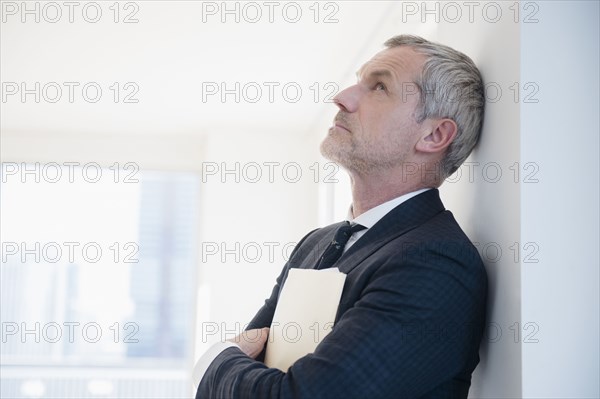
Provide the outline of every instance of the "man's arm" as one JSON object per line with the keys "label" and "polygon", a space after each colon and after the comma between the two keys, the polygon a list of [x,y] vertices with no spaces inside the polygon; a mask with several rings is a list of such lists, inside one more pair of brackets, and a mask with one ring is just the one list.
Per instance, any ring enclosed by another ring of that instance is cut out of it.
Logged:
{"label": "man's arm", "polygon": [[[341,317],[331,332],[312,353],[300,359],[285,373],[275,369],[271,369],[247,356],[239,348],[229,348],[219,355],[211,365],[198,389],[197,398],[217,398],[344,397],[348,398],[407,397],[419,397],[456,376],[475,360],[484,322],[481,307],[485,300],[485,276],[468,276],[464,279],[466,273],[479,273],[479,264],[474,267],[445,254],[420,252],[404,260],[400,254],[382,264],[372,276],[359,301]],[[477,279],[477,284],[465,283],[466,279]]]}

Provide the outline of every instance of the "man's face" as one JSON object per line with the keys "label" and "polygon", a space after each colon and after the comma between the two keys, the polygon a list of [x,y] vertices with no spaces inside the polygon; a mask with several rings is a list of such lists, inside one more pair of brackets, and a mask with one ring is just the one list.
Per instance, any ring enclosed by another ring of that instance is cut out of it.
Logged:
{"label": "man's face", "polygon": [[415,52],[409,47],[402,46],[384,50],[377,54],[357,72],[358,82],[339,93],[334,100],[339,109],[333,124],[321,145],[321,153],[326,157],[357,173],[366,174],[375,171],[381,171],[396,167],[409,160],[414,151],[414,147],[418,139],[421,127],[415,120],[415,112],[419,99],[414,82],[421,70],[425,57]]}

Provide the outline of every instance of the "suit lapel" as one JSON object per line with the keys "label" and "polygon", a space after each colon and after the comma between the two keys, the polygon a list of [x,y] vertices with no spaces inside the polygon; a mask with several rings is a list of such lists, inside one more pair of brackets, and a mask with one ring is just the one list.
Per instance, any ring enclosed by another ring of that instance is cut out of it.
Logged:
{"label": "suit lapel", "polygon": [[438,189],[431,189],[412,198],[406,201],[394,208],[365,233],[351,248],[346,251],[334,266],[338,267],[340,271],[347,274],[365,259],[387,243],[415,228],[421,225],[445,209],[440,199]]}

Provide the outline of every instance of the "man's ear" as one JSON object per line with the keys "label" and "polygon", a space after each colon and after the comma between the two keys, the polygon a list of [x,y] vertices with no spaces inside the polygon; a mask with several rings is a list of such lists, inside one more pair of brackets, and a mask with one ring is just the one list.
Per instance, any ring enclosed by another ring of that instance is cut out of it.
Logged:
{"label": "man's ear", "polygon": [[436,119],[427,121],[426,124],[427,130],[418,142],[415,150],[428,153],[444,152],[446,149],[452,142],[456,136],[457,132],[457,124],[451,119],[446,118],[444,119]]}

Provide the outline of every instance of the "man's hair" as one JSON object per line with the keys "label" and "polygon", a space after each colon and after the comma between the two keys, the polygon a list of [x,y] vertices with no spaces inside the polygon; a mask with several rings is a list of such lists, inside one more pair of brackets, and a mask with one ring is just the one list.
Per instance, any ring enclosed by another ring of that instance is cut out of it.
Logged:
{"label": "man's hair", "polygon": [[415,84],[418,88],[420,93],[420,103],[417,108],[416,117],[418,124],[429,118],[451,118],[457,125],[457,134],[454,140],[449,146],[440,166],[441,174],[444,179],[454,173],[469,155],[479,139],[483,123],[485,100],[483,80],[478,69],[470,58],[464,54],[444,45],[427,41],[421,37],[409,35],[399,35],[388,40],[383,44],[388,48],[403,46],[409,46],[415,51],[427,57],[420,75],[416,77]]}

